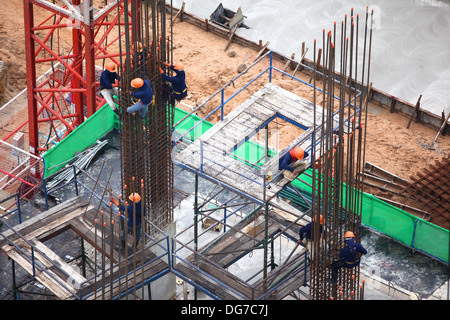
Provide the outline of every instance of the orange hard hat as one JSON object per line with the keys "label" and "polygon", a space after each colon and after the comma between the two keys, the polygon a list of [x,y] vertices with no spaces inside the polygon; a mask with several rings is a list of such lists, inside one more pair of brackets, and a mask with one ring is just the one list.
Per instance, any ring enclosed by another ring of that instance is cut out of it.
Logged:
{"label": "orange hard hat", "polygon": [[344,236],[346,238],[353,238],[355,237],[353,232],[351,231],[347,231]]}
{"label": "orange hard hat", "polygon": [[[323,215],[320,215],[319,222],[320,220],[320,224],[323,224]],[[315,221],[315,215],[313,218],[313,221]]]}
{"label": "orange hard hat", "polygon": [[183,70],[184,68],[184,66],[180,63],[175,63],[174,68],[174,69],[179,70]]}
{"label": "orange hard hat", "polygon": [[130,193],[129,200],[135,202],[139,202],[141,199],[140,195],[137,193],[132,193],[131,195]]}
{"label": "orange hard hat", "polygon": [[303,159],[304,155],[304,150],[300,147],[295,147],[293,151],[294,154],[297,159],[299,160]]}
{"label": "orange hard hat", "polygon": [[135,88],[139,88],[143,86],[144,82],[143,79],[139,78],[136,78],[131,81],[131,87]]}
{"label": "orange hard hat", "polygon": [[116,72],[116,64],[112,62],[107,62],[109,63],[106,63],[105,67],[108,71],[112,72]]}
{"label": "orange hard hat", "polygon": [[143,47],[141,42],[138,41],[136,44],[138,45],[136,45],[137,49],[138,52],[142,52],[143,51]]}

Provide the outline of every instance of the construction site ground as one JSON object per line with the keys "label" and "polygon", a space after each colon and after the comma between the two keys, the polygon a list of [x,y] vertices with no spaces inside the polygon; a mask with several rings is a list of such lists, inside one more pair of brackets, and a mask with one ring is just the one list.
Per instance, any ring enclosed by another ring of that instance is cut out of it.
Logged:
{"label": "construction site ground", "polygon": [[[409,116],[398,113],[391,113],[389,107],[369,102],[366,153],[366,161],[378,166],[397,176],[408,180],[423,168],[435,163],[434,162],[450,155],[450,136],[440,136],[434,146],[432,143],[439,129],[413,122],[408,130]],[[251,65],[258,52],[254,50],[232,43],[227,51],[223,50],[228,41],[186,22],[177,21],[173,24],[174,62],[182,62],[185,66],[189,93],[187,103],[194,107],[207,99],[238,74],[237,67],[242,64]],[[2,105],[11,99],[26,87],[26,76],[23,17],[23,2],[18,0],[10,1],[0,0],[3,9],[0,13],[0,37],[2,44],[0,48],[0,60],[4,61],[8,69],[8,83]],[[298,82],[275,72],[272,81],[277,85],[305,98],[312,100],[312,88],[298,84]],[[2,126],[0,133],[2,138],[27,119],[26,106],[15,105],[8,109],[17,114],[11,117],[8,124]],[[282,148],[299,135],[290,125],[280,129],[280,148]],[[243,83],[253,78],[259,72],[269,64],[265,61],[241,77]],[[431,222],[448,230],[450,213],[446,216],[431,216]],[[248,97],[239,95],[225,106],[225,115],[241,103]],[[366,192],[377,194],[385,198],[396,198],[396,194],[365,188]],[[61,35],[61,41],[68,51],[71,47],[70,40],[66,35]],[[202,117],[216,104],[209,102],[209,106],[203,107],[198,115]],[[296,76],[305,81],[309,81],[311,74],[303,72],[297,72]],[[49,69],[50,65],[41,64],[37,69],[38,76]],[[44,19],[46,14],[36,7],[36,16]],[[255,86],[261,87],[267,80],[262,78],[256,81]],[[285,62],[273,61],[276,67],[283,69]],[[13,24],[6,23],[11,16],[18,17]],[[234,50],[237,54],[232,58],[228,54],[228,50]],[[218,113],[209,121],[214,122],[220,118]],[[427,211],[417,203],[409,204]],[[300,47],[303,39],[298,39]],[[316,102],[321,103],[321,96]]]}
{"label": "construction site ground", "polygon": [[[368,114],[366,160],[404,179],[408,179],[422,169],[450,155],[450,136],[440,136],[434,146],[432,142],[436,136],[438,129],[413,122],[408,130],[409,117],[399,113],[391,113],[389,107],[369,102]],[[186,22],[177,21],[173,24],[174,42],[174,62],[180,61],[185,65],[189,94],[185,103],[195,107],[208,98],[238,74],[237,67],[244,62],[248,66],[254,61],[257,51],[232,43],[228,50],[224,50],[228,40],[216,36]],[[405,287],[411,276],[416,279],[409,290],[430,297],[435,290],[445,283],[446,269],[442,264],[422,255],[412,253],[408,248],[368,231],[362,242],[374,253],[362,261],[362,269],[372,273],[374,265],[393,279],[401,278],[401,286]],[[4,61],[8,69],[8,85],[0,106],[6,103],[26,87],[26,76],[23,16],[23,2],[18,0],[9,1],[0,0],[2,7],[0,14],[0,60]],[[312,88],[301,85],[285,76],[274,73],[273,83],[305,98],[312,99]],[[27,119],[26,105],[15,105],[11,110],[10,120],[0,128],[0,137],[4,137]],[[1,281],[7,288],[1,288],[0,298],[9,290],[11,281],[10,268],[5,255],[0,253],[0,265],[8,265],[8,270],[0,269]],[[291,127],[280,128],[280,149],[298,136],[298,132],[293,131]],[[450,212],[445,216],[431,217],[431,222],[449,230]],[[264,68],[268,66],[269,61],[265,61],[250,72],[242,76],[242,82],[248,81]],[[396,199],[395,194],[365,187],[364,192],[378,194],[386,198]],[[238,96],[226,106],[225,114],[239,105],[247,98]],[[296,76],[307,82],[310,78],[310,73],[298,72]],[[42,209],[42,198],[30,204],[30,212],[37,206]],[[41,65],[37,71],[39,76],[49,69],[50,65]],[[48,15],[37,9],[35,14],[43,20]],[[71,50],[70,39],[62,37],[61,41]],[[208,113],[208,105],[198,114],[201,118]],[[267,81],[261,78],[254,85],[261,87]],[[117,160],[117,155],[107,154],[108,161]],[[283,69],[285,63],[274,61],[276,67]],[[237,53],[233,58],[227,54],[230,49]],[[185,191],[192,192],[192,180]],[[11,17],[16,17],[14,24],[8,23]],[[430,286],[424,291],[418,292],[427,286],[427,281]],[[218,115],[212,121],[220,120]],[[303,39],[298,39],[300,47]],[[113,140],[117,143],[117,137]]]}
{"label": "construction site ground", "polygon": [[[361,244],[369,251],[361,261],[361,279],[366,279],[365,292],[365,300],[409,300],[411,295],[425,299],[447,300],[448,287],[448,269],[443,263],[413,250],[371,230],[363,229]],[[193,210],[194,174],[177,167],[175,171],[175,184],[182,193],[190,195],[179,203],[173,212],[176,223],[177,234],[193,223]],[[119,151],[119,134],[115,129],[103,139],[108,139],[108,145],[85,171],[92,177],[97,177],[100,173],[103,161],[107,161],[113,168],[115,173],[120,168]],[[51,248],[65,259],[79,255],[79,242],[72,232],[65,232],[51,240]],[[13,284],[11,261],[4,252],[0,250],[0,300],[12,300],[12,282]],[[229,269],[240,278],[244,279],[254,272],[250,266],[262,266],[262,250],[255,250],[242,259],[233,264]],[[22,220],[26,221],[45,212],[45,200],[42,193],[38,193],[32,201],[26,202],[22,205]],[[21,268],[16,267],[16,279],[17,285],[30,281],[23,289],[29,292],[44,294],[49,292],[37,281],[31,279],[30,275]],[[185,281],[177,278],[176,299],[181,300],[194,300],[194,288]],[[71,185],[60,190],[55,194],[56,198],[64,201],[75,197],[75,187]],[[199,194],[208,194],[211,190],[212,183],[200,178],[199,189]],[[120,175],[113,175],[112,188],[114,193],[120,192]],[[164,279],[158,279],[152,285],[152,299],[158,299],[158,284]],[[197,298],[201,300],[212,300],[209,296],[199,291]],[[17,213],[7,223],[15,226],[19,222]],[[23,292],[22,299],[39,299],[39,295],[27,295]],[[86,183],[90,180],[84,174],[80,174],[78,178],[81,182]],[[221,234],[216,231],[210,230],[209,234],[213,236]],[[53,207],[57,204],[51,197],[49,205]],[[309,293],[309,287],[301,287],[302,292]],[[290,252],[293,245],[292,241],[286,252]],[[290,295],[284,298],[288,300],[295,298]],[[84,190],[86,198],[90,196]],[[299,292],[294,292],[299,296]]]}

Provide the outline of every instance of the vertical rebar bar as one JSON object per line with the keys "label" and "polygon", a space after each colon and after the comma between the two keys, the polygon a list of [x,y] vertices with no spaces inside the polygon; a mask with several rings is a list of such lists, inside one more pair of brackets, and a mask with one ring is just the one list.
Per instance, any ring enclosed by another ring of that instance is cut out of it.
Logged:
{"label": "vertical rebar bar", "polygon": [[[359,266],[351,269],[341,269],[336,287],[326,281],[331,275],[331,263],[337,259],[344,240],[344,233],[349,230],[355,232],[356,240],[360,241],[360,229],[362,202],[360,195],[362,184],[356,181],[356,177],[364,162],[365,146],[365,131],[367,116],[362,120],[361,114],[357,114],[357,85],[359,54],[358,56],[359,15],[355,16],[352,8],[349,20],[346,15],[341,25],[340,48],[338,49],[335,22],[333,31],[323,32],[323,64],[321,81],[322,101],[322,116],[320,122],[316,125],[316,97],[317,83],[313,82],[314,117],[314,126],[320,128],[320,135],[313,137],[313,145],[318,144],[319,148],[318,157],[313,146],[312,160],[313,164],[312,199],[311,215],[313,231],[312,260],[311,264],[310,289],[312,299],[354,299],[361,298],[359,283]],[[370,64],[371,38],[367,43],[367,12],[366,15],[362,80],[359,89],[362,93],[364,83],[369,84],[369,78],[365,79],[366,50],[369,45],[369,66]],[[340,53],[340,73],[338,78],[336,71],[336,62],[337,49]],[[323,227],[327,235],[320,236],[319,221],[321,214],[323,218]],[[339,110],[335,111],[335,99],[339,99]],[[315,62],[316,43],[314,41],[314,60]],[[314,68],[313,72],[314,80],[316,71]],[[315,143],[315,138],[320,139]]]}

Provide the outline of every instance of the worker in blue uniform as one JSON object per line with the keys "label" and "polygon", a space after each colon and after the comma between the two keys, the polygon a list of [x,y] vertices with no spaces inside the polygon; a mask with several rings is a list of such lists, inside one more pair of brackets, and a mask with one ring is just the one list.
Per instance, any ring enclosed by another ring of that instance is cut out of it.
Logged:
{"label": "worker in blue uniform", "polygon": [[[318,238],[314,235],[313,224],[313,222],[314,222],[316,217],[314,215],[313,220],[313,221],[302,227],[299,231],[299,237],[298,244],[302,244],[305,239],[305,248],[308,250],[310,259],[313,260],[315,259],[315,249],[317,249],[313,246],[308,246],[309,242],[314,240]],[[319,220],[320,225],[319,226],[319,238],[321,237],[323,229],[323,217],[324,216],[320,215]]]}
{"label": "worker in blue uniform", "polygon": [[100,92],[102,96],[103,96],[110,107],[117,115],[119,115],[118,111],[112,97],[113,94],[118,96],[118,91],[119,77],[117,72],[117,68],[116,64],[112,62],[108,62],[105,66],[105,70],[101,73],[100,80]]}
{"label": "worker in blue uniform", "polygon": [[110,200],[119,207],[120,212],[128,214],[127,227],[121,224],[122,232],[122,237],[121,242],[122,248],[125,247],[125,242],[127,234],[131,234],[135,233],[135,246],[139,243],[141,235],[142,223],[142,219],[145,215],[145,209],[142,205],[141,200],[141,196],[137,193],[133,193],[129,195],[130,204],[122,205],[115,199],[111,196]]}
{"label": "worker in blue uniform", "polygon": [[[298,243],[301,244],[302,244],[304,239],[306,239],[306,243],[312,239],[312,222],[309,223],[301,228],[300,227],[299,234],[299,238]],[[319,220],[320,224],[319,231],[319,234],[323,234],[322,233],[323,227],[322,229],[323,221],[323,217],[321,214]],[[313,222],[315,218],[316,217],[313,217]]]}
{"label": "worker in blue uniform", "polygon": [[136,46],[138,68],[139,76],[143,78],[147,78],[148,74],[147,72],[148,66],[147,66],[149,59],[149,55],[147,47],[140,42],[137,42],[135,48]]}
{"label": "worker in blue uniform", "polygon": [[352,268],[358,266],[360,263],[360,259],[363,254],[367,254],[367,250],[359,243],[355,242],[355,237],[353,231],[347,231],[344,236],[345,245],[340,251],[338,260],[334,261],[331,265],[332,278],[327,279],[328,282],[334,285],[338,284],[337,283],[338,273],[339,269],[344,268]]}
{"label": "worker in blue uniform", "polygon": [[184,66],[180,63],[176,63],[174,66],[165,62],[163,64],[171,69],[175,72],[175,76],[171,77],[166,74],[162,68],[160,68],[160,72],[161,76],[171,84],[171,86],[167,84],[163,84],[163,90],[166,90],[175,100],[179,101],[186,97],[187,93],[187,86],[185,81],[186,75],[185,76]]}
{"label": "worker in blue uniform", "polygon": [[154,98],[153,91],[150,84],[148,80],[144,80],[140,78],[136,78],[131,81],[131,86],[134,90],[131,92],[131,96],[139,100],[136,103],[126,109],[128,113],[133,113],[141,110],[141,118],[144,119],[147,113],[148,106],[154,103]]}
{"label": "worker in blue uniform", "polygon": [[279,160],[279,170],[285,170],[284,177],[292,181],[296,176],[306,169],[308,163],[299,161],[305,159],[309,156],[308,152],[304,151],[301,147],[295,147],[288,152],[282,157]]}

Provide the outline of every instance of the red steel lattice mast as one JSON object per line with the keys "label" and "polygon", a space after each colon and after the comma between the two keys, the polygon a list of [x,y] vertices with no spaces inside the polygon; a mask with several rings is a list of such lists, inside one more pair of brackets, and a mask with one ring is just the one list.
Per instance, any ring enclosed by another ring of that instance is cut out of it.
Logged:
{"label": "red steel lattice mast", "polygon": [[[105,103],[104,98],[97,94],[98,80],[103,64],[109,59],[119,64],[119,16],[124,14],[124,4],[130,4],[130,0],[115,0],[95,1],[102,5],[102,9],[94,7],[94,0],[63,0],[58,3],[44,0],[24,0],[25,47],[26,51],[28,115],[29,127],[29,148],[30,152],[37,155],[51,148],[49,141],[51,137],[55,144],[66,136]],[[37,67],[46,63],[53,71],[41,81],[36,82]],[[39,7],[40,13],[43,9],[49,13],[48,17],[40,22],[36,21],[35,7]],[[70,41],[71,49],[67,50],[61,40],[63,36]]]}

